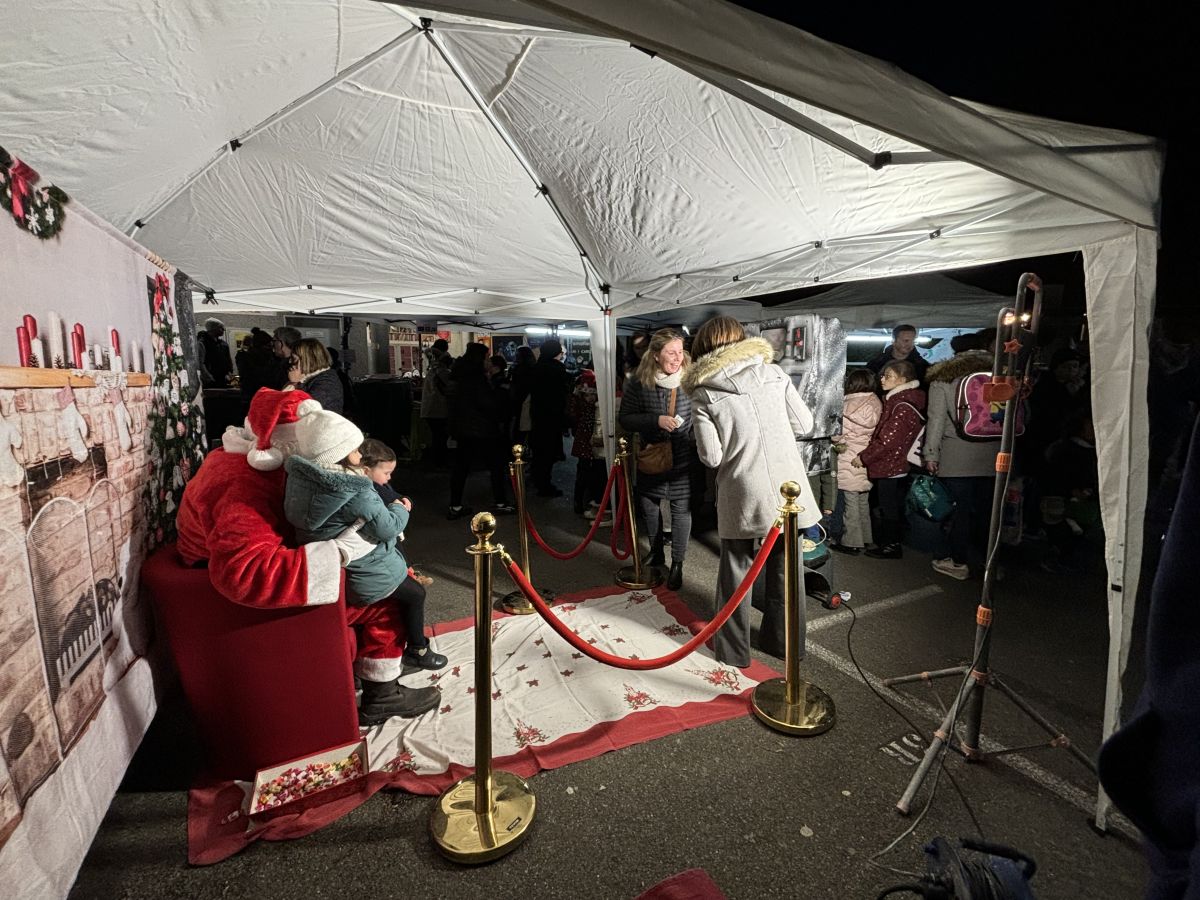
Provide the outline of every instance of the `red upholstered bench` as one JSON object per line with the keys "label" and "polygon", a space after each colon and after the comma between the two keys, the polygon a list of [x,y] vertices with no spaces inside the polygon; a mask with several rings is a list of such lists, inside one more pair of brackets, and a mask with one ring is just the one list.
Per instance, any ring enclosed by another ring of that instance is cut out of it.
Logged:
{"label": "red upholstered bench", "polygon": [[142,567],[142,583],[152,599],[180,675],[182,687],[206,751],[206,773],[219,778],[253,779],[254,771],[359,739],[352,670],[352,637],[345,623],[344,596],[335,604],[287,610],[257,610],[227,600],[212,587],[206,569],[187,567],[171,544],[154,552]]}

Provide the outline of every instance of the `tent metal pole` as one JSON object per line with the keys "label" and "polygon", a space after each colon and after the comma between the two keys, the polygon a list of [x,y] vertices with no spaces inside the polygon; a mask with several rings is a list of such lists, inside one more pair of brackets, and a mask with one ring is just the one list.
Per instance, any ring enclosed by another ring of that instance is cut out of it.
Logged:
{"label": "tent metal pole", "polygon": [[546,184],[538,176],[532,165],[503,125],[440,37],[434,33],[431,20],[422,18],[422,32],[466,90],[503,142],[513,154],[529,176],[538,191],[544,198],[579,253],[585,272],[585,284],[589,270],[599,285],[607,284],[608,280],[599,273],[577,233],[565,216]]}
{"label": "tent metal pole", "polygon": [[886,155],[874,152],[740,80],[701,66],[694,65],[668,55],[658,54],[666,62],[770,115],[783,122],[873,168],[882,168],[886,163]]}
{"label": "tent metal pole", "polygon": [[418,34],[419,30],[415,26],[340,72],[326,82],[299,98],[223,146],[202,168],[190,176],[147,214],[140,217],[126,229],[126,234],[132,237],[149,222],[185,192],[217,163],[234,152],[242,144],[276,122],[288,116],[341,82],[355,74],[395,48]]}
{"label": "tent metal pole", "polygon": [[236,138],[239,143],[244,143],[272,125],[292,114],[373,63],[416,36],[421,30],[413,26],[406,31],[339,72],[322,84],[288,104]]}
{"label": "tent metal pole", "polygon": [[221,160],[233,152],[230,145],[226,144],[200,169],[188,177],[162,201],[153,208],[150,213],[139,218],[126,228],[126,234],[132,237],[164,209],[172,203]]}

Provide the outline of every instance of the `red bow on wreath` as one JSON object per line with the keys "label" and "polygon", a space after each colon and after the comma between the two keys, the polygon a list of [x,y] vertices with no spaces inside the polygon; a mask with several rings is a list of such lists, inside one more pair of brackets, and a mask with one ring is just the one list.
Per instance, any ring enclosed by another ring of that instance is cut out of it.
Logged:
{"label": "red bow on wreath", "polygon": [[154,315],[158,314],[164,303],[167,305],[167,313],[168,317],[173,317],[173,306],[170,301],[170,286],[169,281],[166,276],[160,274],[155,276],[154,283]]}
{"label": "red bow on wreath", "polygon": [[31,195],[32,187],[40,178],[39,174],[24,162],[14,157],[9,170],[12,195],[12,214],[18,222],[23,222],[25,217],[25,202]]}

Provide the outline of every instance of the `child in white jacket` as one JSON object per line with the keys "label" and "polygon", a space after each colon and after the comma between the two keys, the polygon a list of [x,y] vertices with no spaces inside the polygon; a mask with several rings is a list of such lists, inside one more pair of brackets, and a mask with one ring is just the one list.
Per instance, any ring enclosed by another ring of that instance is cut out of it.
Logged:
{"label": "child in white jacket", "polygon": [[838,485],[844,508],[844,530],[840,542],[832,544],[832,549],[854,555],[861,552],[871,531],[870,512],[868,500],[871,484],[865,468],[852,466],[851,462],[869,443],[882,414],[882,403],[876,393],[877,385],[876,377],[870,369],[860,368],[850,372],[845,379],[842,434],[833,438],[838,454]]}

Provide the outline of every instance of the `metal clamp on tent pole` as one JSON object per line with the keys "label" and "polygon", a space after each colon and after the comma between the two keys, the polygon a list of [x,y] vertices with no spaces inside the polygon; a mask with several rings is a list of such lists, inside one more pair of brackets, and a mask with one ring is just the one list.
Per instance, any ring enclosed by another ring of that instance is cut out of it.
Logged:
{"label": "metal clamp on tent pole", "polygon": [[475,734],[476,771],[452,785],[441,794],[432,813],[430,824],[433,839],[443,854],[456,862],[478,864],[494,860],[513,850],[527,834],[536,812],[536,797],[525,781],[512,773],[492,770],[492,727],[491,723],[492,681],[491,604],[494,558],[504,547],[490,543],[497,522],[491,513],[479,513],[472,519],[471,528],[478,542],[466,551],[474,558],[475,578],[475,691],[476,711]]}

